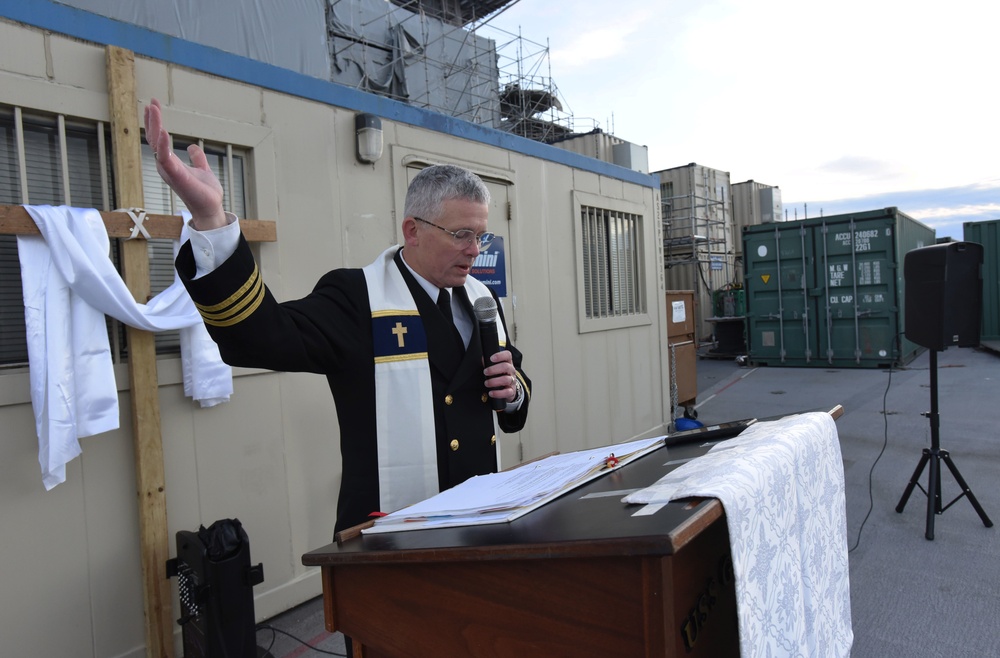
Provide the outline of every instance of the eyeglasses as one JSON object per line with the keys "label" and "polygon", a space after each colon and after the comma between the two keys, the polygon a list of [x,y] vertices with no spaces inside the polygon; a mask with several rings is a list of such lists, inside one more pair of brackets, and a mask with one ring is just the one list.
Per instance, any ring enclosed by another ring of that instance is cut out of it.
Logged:
{"label": "eyeglasses", "polygon": [[414,216],[415,220],[432,226],[451,235],[459,245],[468,245],[477,244],[480,251],[487,249],[495,238],[495,234],[487,231],[476,236],[475,232],[469,229],[463,229],[456,231],[451,231],[431,222],[418,217]]}

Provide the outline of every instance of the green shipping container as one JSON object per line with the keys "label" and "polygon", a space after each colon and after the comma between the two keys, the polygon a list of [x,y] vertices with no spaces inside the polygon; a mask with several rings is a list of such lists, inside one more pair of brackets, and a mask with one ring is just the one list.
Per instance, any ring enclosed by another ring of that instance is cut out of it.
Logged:
{"label": "green shipping container", "polygon": [[983,256],[982,275],[983,285],[982,318],[980,342],[985,346],[1000,352],[1000,220],[963,223],[963,237],[964,241],[980,243],[983,247]]}
{"label": "green shipping container", "polygon": [[924,349],[905,338],[903,260],[906,251],[935,244],[934,230],[892,207],[886,209],[744,227],[743,238],[749,362],[754,365],[884,368],[905,365]]}

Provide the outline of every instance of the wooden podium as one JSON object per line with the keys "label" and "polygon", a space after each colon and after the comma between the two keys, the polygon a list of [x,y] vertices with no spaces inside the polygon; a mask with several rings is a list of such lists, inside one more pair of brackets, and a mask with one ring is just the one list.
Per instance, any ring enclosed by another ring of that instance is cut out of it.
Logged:
{"label": "wooden podium", "polygon": [[356,536],[304,554],[303,565],[322,567],[325,627],[352,637],[356,657],[585,657],[739,656],[734,578],[727,529],[721,504],[713,499],[671,503],[658,509],[620,502],[630,491],[648,486],[682,463],[707,451],[694,444],[658,449],[510,523]]}

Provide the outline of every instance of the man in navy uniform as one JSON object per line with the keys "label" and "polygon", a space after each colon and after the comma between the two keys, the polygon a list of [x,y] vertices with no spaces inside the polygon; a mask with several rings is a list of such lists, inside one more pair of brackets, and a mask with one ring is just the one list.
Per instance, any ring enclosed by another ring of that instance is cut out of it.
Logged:
{"label": "man in navy uniform", "polygon": [[[145,111],[146,138],[153,150],[158,172],[190,210],[189,236],[175,264],[224,360],[231,365],[323,374],[327,377],[338,411],[343,469],[335,532],[363,522],[374,512],[393,512],[470,478],[497,470],[495,423],[507,433],[524,427],[530,396],[530,381],[521,369],[522,356],[508,340],[502,310],[496,323],[501,349],[484,364],[479,329],[472,301],[496,295],[469,274],[475,259],[494,237],[487,230],[489,191],[476,174],[452,165],[429,166],[414,178],[407,191],[402,226],[404,245],[391,247],[364,269],[335,269],[322,277],[307,297],[279,304],[267,289],[234,214],[223,212],[221,187],[199,146],[188,147],[193,167],[185,164],[171,152],[169,134],[163,129],[161,108],[155,98]],[[504,401],[494,413],[492,399]]]}

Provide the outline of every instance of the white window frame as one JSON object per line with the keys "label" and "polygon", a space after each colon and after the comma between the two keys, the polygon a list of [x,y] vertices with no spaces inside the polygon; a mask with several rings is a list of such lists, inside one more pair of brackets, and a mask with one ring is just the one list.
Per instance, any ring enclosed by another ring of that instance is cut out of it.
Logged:
{"label": "white window frame", "polygon": [[[572,200],[577,274],[578,320],[580,333],[611,330],[652,324],[649,312],[648,287],[649,278],[646,246],[651,238],[652,225],[644,207],[639,204],[578,191],[574,191]],[[614,248],[617,235],[618,249]]]}

